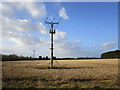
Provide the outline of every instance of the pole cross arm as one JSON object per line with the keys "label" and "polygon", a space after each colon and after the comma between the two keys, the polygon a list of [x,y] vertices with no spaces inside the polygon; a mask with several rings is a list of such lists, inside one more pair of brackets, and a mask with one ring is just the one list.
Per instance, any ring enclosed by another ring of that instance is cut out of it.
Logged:
{"label": "pole cross arm", "polygon": [[51,22],[44,21],[46,22],[44,23],[51,24]]}
{"label": "pole cross arm", "polygon": [[52,24],[59,24],[59,22],[55,23]]}
{"label": "pole cross arm", "polygon": [[56,23],[51,21],[51,22],[44,21],[46,22],[44,23],[51,24],[59,24],[59,22]]}

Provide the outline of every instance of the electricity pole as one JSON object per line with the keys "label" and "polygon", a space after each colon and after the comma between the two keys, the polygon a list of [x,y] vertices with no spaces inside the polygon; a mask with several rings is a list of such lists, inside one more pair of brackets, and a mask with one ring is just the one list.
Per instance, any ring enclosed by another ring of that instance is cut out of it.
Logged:
{"label": "electricity pole", "polygon": [[53,68],[53,34],[55,34],[55,30],[53,30],[53,26],[54,24],[58,24],[58,22],[56,23],[52,21],[49,22],[45,21],[46,24],[50,24],[50,32],[48,33],[52,34],[49,36],[51,36],[51,40],[50,53],[50,59],[51,63],[50,61],[50,67]]}
{"label": "electricity pole", "polygon": [[35,50],[33,50],[33,57],[35,60]]}

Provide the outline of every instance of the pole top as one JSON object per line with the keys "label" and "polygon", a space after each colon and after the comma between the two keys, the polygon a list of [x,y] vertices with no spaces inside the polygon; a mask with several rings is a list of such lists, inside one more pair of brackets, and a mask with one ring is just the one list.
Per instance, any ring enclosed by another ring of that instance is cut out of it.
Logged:
{"label": "pole top", "polygon": [[[48,18],[47,16],[46,19],[45,23],[48,24],[59,24],[59,20],[61,20],[61,18],[58,19],[54,17]],[[55,20],[58,20],[56,23]],[[48,21],[47,22],[47,20],[48,20]]]}

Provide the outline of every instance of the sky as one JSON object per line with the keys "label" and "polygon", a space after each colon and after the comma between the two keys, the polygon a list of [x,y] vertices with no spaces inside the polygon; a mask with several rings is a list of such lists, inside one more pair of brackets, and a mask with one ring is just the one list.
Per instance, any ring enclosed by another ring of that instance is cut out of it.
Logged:
{"label": "sky", "polygon": [[[33,56],[33,50],[37,51],[36,52],[36,57],[43,56],[49,56],[50,50],[50,36],[49,32],[50,26],[47,24],[45,24],[45,21],[49,21],[58,22],[60,23],[58,25],[54,25],[54,29],[56,30],[56,34],[54,36],[54,56],[59,57],[100,57],[100,55],[104,52],[105,52],[118,49],[118,3],[116,2],[18,2],[2,2],[2,5],[0,15],[0,19],[2,37],[0,41],[2,44],[1,50],[2,48],[2,54],[15,54],[25,56]],[[45,18],[47,17],[48,19]],[[55,18],[54,20],[52,19]]]}

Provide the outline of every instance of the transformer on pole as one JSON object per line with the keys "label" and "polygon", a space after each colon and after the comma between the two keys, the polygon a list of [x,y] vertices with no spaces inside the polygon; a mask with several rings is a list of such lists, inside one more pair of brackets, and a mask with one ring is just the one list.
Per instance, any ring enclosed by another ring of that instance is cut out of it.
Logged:
{"label": "transformer on pole", "polygon": [[52,21],[49,22],[45,21],[46,24],[50,24],[50,32],[49,32],[51,35],[50,34],[51,40],[50,53],[50,59],[51,63],[50,61],[50,67],[53,68],[53,34],[55,34],[55,31],[53,27],[54,24],[58,24],[59,22],[56,23]]}

